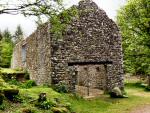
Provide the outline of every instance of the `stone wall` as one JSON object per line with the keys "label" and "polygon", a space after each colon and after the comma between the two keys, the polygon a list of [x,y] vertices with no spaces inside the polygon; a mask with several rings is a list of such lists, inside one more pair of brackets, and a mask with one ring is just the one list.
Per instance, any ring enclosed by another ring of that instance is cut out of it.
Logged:
{"label": "stone wall", "polygon": [[23,62],[22,59],[22,46],[26,44],[26,42],[27,41],[23,40],[18,43],[16,45],[14,49],[12,57],[11,68],[20,68],[18,69],[26,67],[26,62]]}
{"label": "stone wall", "polygon": [[50,78],[51,72],[51,59],[50,61],[51,53],[51,47],[48,28],[49,27],[47,23],[38,28],[31,36],[27,38],[26,43],[27,41],[27,67],[31,75],[31,79],[35,80],[37,83],[38,84],[51,84],[51,76]]}
{"label": "stone wall", "polygon": [[49,27],[47,23],[41,26],[31,35],[25,40],[26,50],[26,66],[23,66],[22,57],[22,50],[23,43],[21,42],[18,43],[15,48],[13,54],[12,64],[12,68],[16,68],[19,67],[23,68],[27,68],[29,72],[31,75],[31,79],[36,81],[38,85],[39,84],[51,84],[51,59],[50,61],[51,53],[51,49],[49,32],[48,27]]}
{"label": "stone wall", "polygon": [[[26,60],[26,65],[31,75],[31,79],[35,80],[39,84],[47,83],[52,84],[57,84],[61,82],[65,82],[69,87],[71,91],[75,91],[75,85],[77,82],[77,68],[81,65],[99,65],[103,64],[106,68],[106,84],[105,89],[110,90],[116,86],[123,88],[123,59],[122,52],[121,37],[117,26],[106,14],[103,10],[98,8],[96,4],[90,0],[85,0],[80,2],[78,6],[76,6],[79,12],[78,17],[72,18],[72,22],[67,26],[66,32],[64,32],[61,40],[58,40],[49,33],[51,26],[47,23],[40,27],[30,36],[26,40],[26,49],[27,53]],[[17,55],[20,51],[20,46],[17,45],[14,51],[14,54],[17,53],[13,60],[14,67],[17,66],[21,66],[19,63],[21,59]]]}
{"label": "stone wall", "polygon": [[[93,2],[89,0],[85,0],[80,2],[78,7],[77,7],[79,11],[79,20],[78,18],[74,18],[72,23],[69,25],[67,30],[63,38],[63,41],[56,42],[51,40],[52,44],[52,64],[53,68],[52,81],[54,84],[60,82],[60,81],[64,81],[69,84],[75,83],[74,82],[71,76],[68,71],[69,67],[68,64],[70,62],[91,62],[96,64],[96,62],[106,62],[107,70],[107,75],[106,80],[107,78],[107,84],[106,89],[110,91],[113,87],[118,86],[121,88],[123,87],[123,59],[122,52],[121,37],[117,25],[110,19],[108,17],[104,11],[100,9],[98,9],[97,5]],[[107,62],[112,62],[112,64],[107,64]],[[72,68],[76,68],[75,64]]]}

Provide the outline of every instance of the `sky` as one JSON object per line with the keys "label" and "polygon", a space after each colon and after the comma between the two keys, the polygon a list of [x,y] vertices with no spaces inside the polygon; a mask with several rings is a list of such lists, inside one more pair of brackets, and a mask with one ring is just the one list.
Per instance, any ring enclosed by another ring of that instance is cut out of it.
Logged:
{"label": "sky", "polygon": [[[13,34],[15,32],[17,25],[21,25],[22,28],[24,32],[25,37],[26,37],[33,33],[36,29],[36,24],[35,22],[36,18],[34,17],[25,17],[22,15],[15,15],[1,14],[0,17],[0,31],[2,31],[6,29],[10,30]],[[127,0],[93,0],[99,7],[106,11],[106,12],[109,17],[110,18],[114,20],[115,20],[115,19],[117,12],[117,11],[121,6],[125,5],[126,1]],[[75,4],[76,5],[78,4],[79,0],[64,0],[64,3],[66,7],[69,7]],[[7,1],[3,0],[4,3]],[[8,1],[10,0],[6,0]]]}

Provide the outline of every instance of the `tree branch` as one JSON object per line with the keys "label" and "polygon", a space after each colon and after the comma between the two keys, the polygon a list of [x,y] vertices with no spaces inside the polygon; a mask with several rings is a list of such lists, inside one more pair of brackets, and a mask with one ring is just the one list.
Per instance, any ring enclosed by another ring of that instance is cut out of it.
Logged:
{"label": "tree branch", "polygon": [[42,5],[40,3],[42,2],[39,0],[39,1],[32,3],[19,5],[18,7],[14,8],[5,8],[1,10],[0,9],[0,14],[18,14],[18,12],[23,10],[24,9],[34,6]]}

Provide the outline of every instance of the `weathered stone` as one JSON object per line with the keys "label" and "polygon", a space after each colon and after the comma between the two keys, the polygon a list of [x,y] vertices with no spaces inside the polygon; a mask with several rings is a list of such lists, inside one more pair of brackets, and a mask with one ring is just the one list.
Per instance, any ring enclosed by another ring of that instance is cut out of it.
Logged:
{"label": "weathered stone", "polygon": [[46,93],[40,93],[39,95],[38,102],[43,102],[47,100]]}
{"label": "weathered stone", "polygon": [[[79,6],[75,6],[78,9],[79,13],[78,17],[74,18],[71,23],[67,26],[66,33],[63,33],[63,37],[62,40],[56,40],[56,38],[50,31],[51,24],[47,23],[40,27],[30,36],[26,40],[21,42],[17,44],[14,50],[12,65],[13,68],[20,67],[27,68],[29,71],[31,76],[30,78],[34,80],[39,84],[47,83],[50,84],[57,84],[60,82],[65,81],[68,85],[71,91],[74,91],[75,85],[79,80],[80,76],[78,72],[78,68],[83,66],[87,66],[88,68],[93,67],[91,70],[88,70],[89,73],[93,72],[96,73],[98,72],[94,70],[98,67],[105,67],[101,73],[105,73],[104,78],[103,76],[98,78],[99,79],[103,78],[105,82],[101,82],[105,84],[101,84],[98,82],[94,83],[97,79],[95,75],[95,77],[91,83],[96,85],[92,86],[98,86],[98,83],[106,90],[111,91],[117,83],[117,87],[121,88],[125,86],[123,86],[123,57],[122,52],[121,37],[117,26],[106,14],[103,10],[98,8],[96,4],[90,0],[84,0],[79,3]],[[22,56],[21,49],[24,44],[26,45],[26,62],[21,62]]]}

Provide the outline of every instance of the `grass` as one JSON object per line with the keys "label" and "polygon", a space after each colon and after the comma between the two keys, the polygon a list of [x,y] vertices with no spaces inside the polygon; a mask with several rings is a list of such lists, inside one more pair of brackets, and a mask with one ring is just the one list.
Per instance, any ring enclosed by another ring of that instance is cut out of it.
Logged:
{"label": "grass", "polygon": [[13,74],[14,73],[22,73],[24,72],[20,69],[16,69],[6,68],[2,68],[0,69],[1,73]]}
{"label": "grass", "polygon": [[109,95],[102,95],[99,97],[93,99],[87,100],[84,99],[78,96],[73,96],[73,94],[61,94],[56,92],[52,89],[45,86],[37,86],[27,89],[20,89],[20,94],[23,98],[24,97],[23,103],[18,103],[14,104],[9,102],[5,100],[5,105],[7,106],[5,111],[0,111],[0,113],[22,113],[20,112],[24,109],[32,109],[36,112],[34,113],[51,113],[50,110],[41,110],[36,108],[32,102],[32,101],[37,100],[39,94],[44,92],[45,93],[47,94],[47,98],[50,99],[59,98],[59,100],[63,103],[67,103],[67,102],[71,103],[71,109],[77,113],[130,113],[131,110],[141,105],[150,104],[150,92],[146,92],[143,87],[142,87],[134,81],[135,82],[129,81],[128,82],[126,85],[126,91],[129,97],[130,98],[114,99],[110,98]]}
{"label": "grass", "polygon": [[15,73],[16,71],[17,70],[6,68],[1,68],[1,72],[4,73]]}

